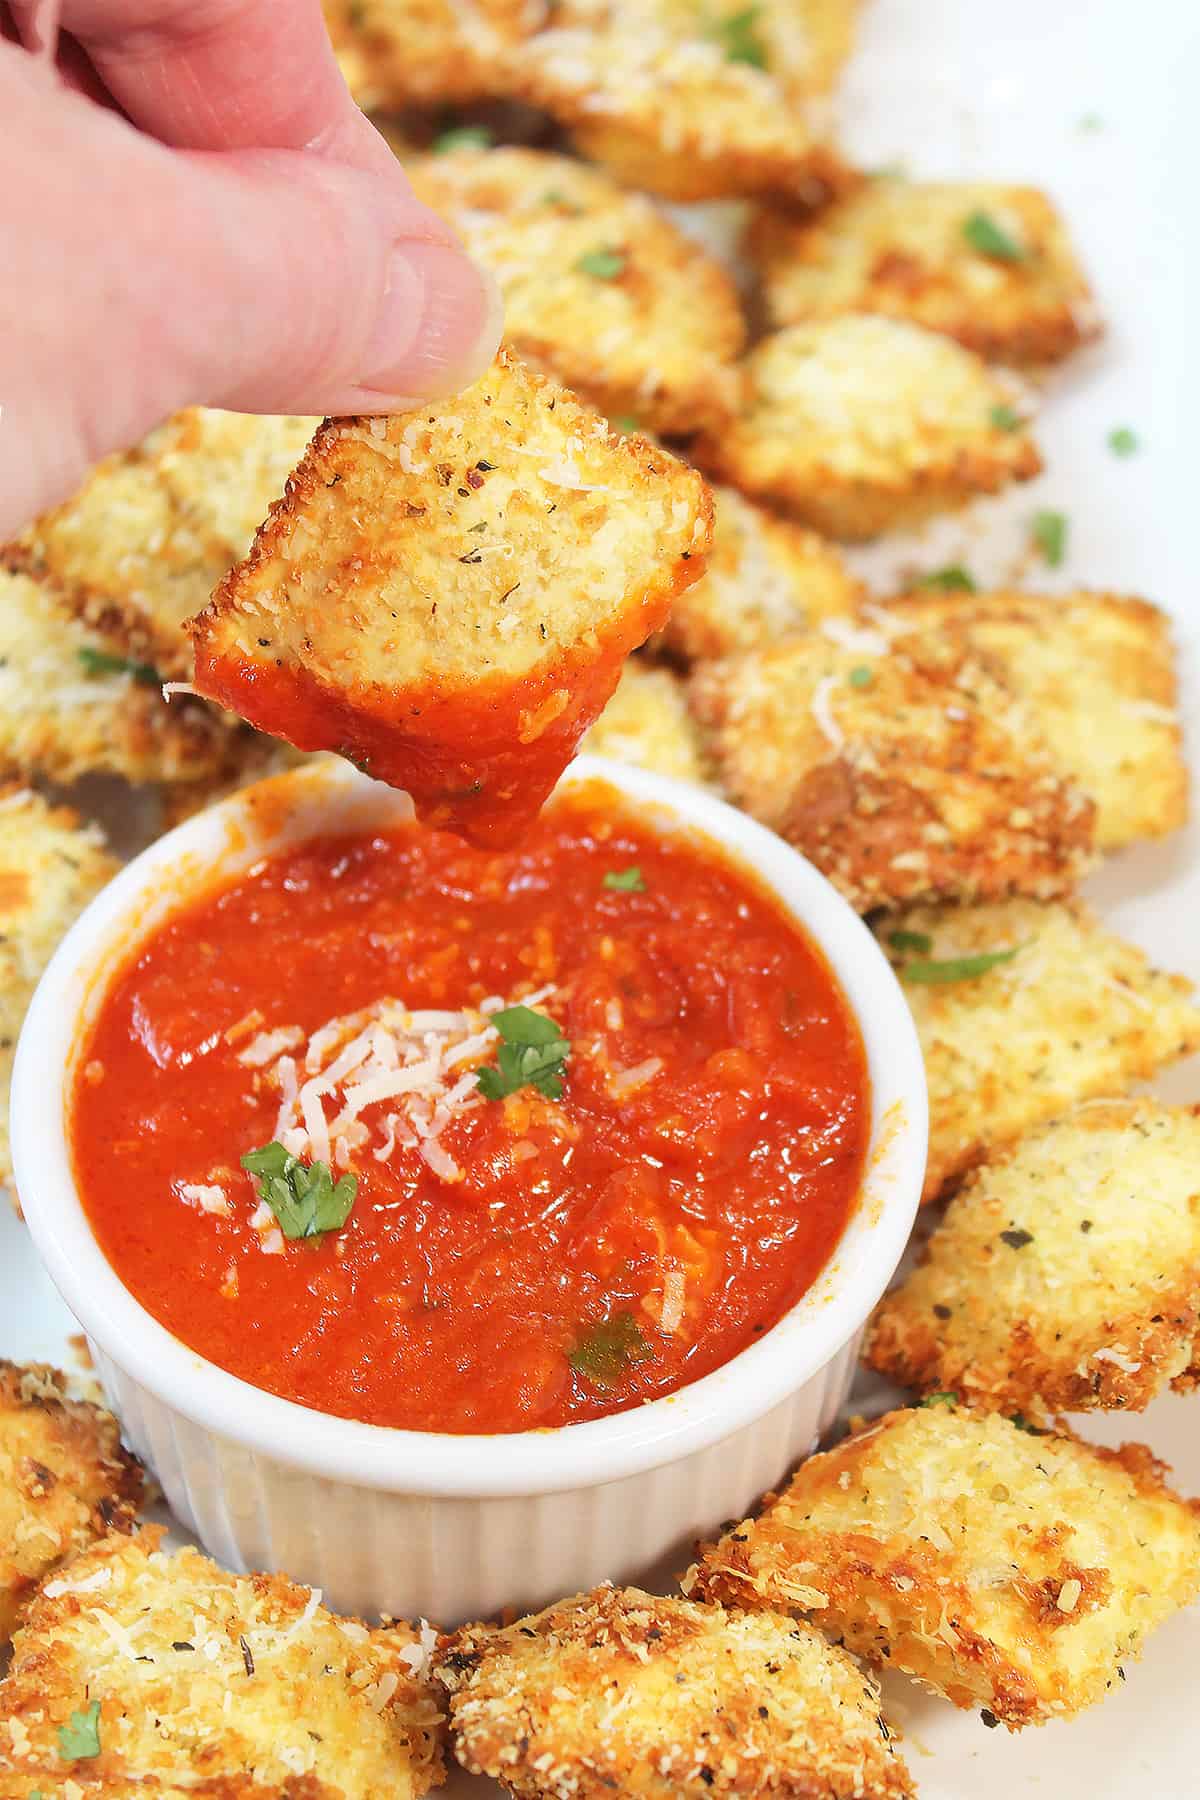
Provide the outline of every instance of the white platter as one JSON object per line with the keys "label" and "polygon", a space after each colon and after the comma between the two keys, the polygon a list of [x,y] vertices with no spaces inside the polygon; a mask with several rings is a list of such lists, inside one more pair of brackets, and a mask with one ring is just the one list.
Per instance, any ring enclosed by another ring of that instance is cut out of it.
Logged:
{"label": "white platter", "polygon": [[[1169,609],[1176,619],[1188,719],[1200,719],[1200,590],[1191,566],[1197,465],[1186,447],[1196,439],[1200,382],[1189,361],[1186,305],[1197,293],[1195,172],[1200,166],[1200,13],[1186,0],[1053,0],[868,0],[862,45],[840,98],[844,138],[866,167],[902,163],[915,174],[1025,179],[1048,188],[1064,208],[1096,283],[1109,335],[1048,387],[1039,433],[1049,468],[1037,484],[945,527],[911,553],[923,567],[960,559],[988,579],[1020,567],[1030,513],[1051,505],[1070,515],[1070,550],[1065,567],[1051,579],[1027,573],[1031,585],[1083,584],[1144,593]],[[1181,1800],[1200,1791],[1200,1717],[1193,1676],[1200,1663],[1200,1607],[1153,1636],[1144,1659],[1106,1703],[1078,1720],[1011,1737],[890,1677],[885,1692],[923,1800]],[[1200,835],[1196,826],[1164,846],[1125,854],[1091,883],[1092,896],[1110,921],[1164,964],[1200,980]],[[78,1366],[68,1340],[74,1325],[38,1266],[23,1228],[0,1201],[0,1355]],[[1086,1435],[1111,1443],[1139,1437],[1173,1465],[1183,1490],[1200,1494],[1200,1401],[1166,1398],[1141,1416],[1082,1421]],[[1160,1090],[1172,1099],[1200,1099],[1200,1061],[1173,1072]],[[1137,431],[1142,451],[1123,461],[1107,449],[1107,432],[1123,424]],[[862,561],[879,578],[898,557],[893,546],[865,552]],[[486,1784],[457,1777],[453,1794],[486,1794]]]}

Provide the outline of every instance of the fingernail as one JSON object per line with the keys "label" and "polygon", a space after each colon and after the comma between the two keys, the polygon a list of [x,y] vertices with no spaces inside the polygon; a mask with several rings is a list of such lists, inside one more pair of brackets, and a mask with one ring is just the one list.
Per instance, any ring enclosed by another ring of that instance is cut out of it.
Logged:
{"label": "fingernail", "polygon": [[386,285],[367,353],[361,385],[384,395],[431,398],[454,394],[474,381],[493,360],[503,327],[503,305],[498,286],[490,274],[470,261],[464,252],[433,242],[405,241],[395,246],[390,256]]}

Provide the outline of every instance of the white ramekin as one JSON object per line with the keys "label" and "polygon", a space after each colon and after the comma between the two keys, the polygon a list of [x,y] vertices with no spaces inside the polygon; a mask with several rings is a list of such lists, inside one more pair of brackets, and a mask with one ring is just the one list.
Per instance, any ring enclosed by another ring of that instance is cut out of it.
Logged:
{"label": "white ramekin", "polygon": [[922,1186],[927,1124],[923,1067],[911,1018],[895,977],[869,932],[820,874],[775,836],[700,789],[596,758],[580,758],[562,784],[601,779],[667,828],[702,833],[749,866],[818,941],[856,1014],[865,1044],[872,1090],[872,1139],[863,1190],[833,1258],[812,1289],[770,1332],[720,1369],[673,1395],[613,1417],[552,1430],[484,1437],[397,1431],[323,1415],[262,1391],[203,1360],[150,1316],[124,1287],[94,1240],[74,1185],[65,1126],[71,1074],[85,1029],[127,952],[186,896],[316,832],[370,828],[411,816],[407,798],[335,762],[306,767],[247,790],[185,823],[137,858],[96,898],[65,939],[42,979],[21,1034],[14,1071],[11,1128],[16,1180],[27,1222],[50,1274],[87,1336],[105,1391],[132,1444],[154,1471],[173,1511],[220,1560],[239,1568],[284,1569],[345,1609],[427,1617],[448,1625],[510,1606],[533,1607],[606,1578],[630,1580],[670,1555],[684,1561],[695,1537],[740,1514],[831,1426],[848,1390],[862,1326],[901,1257]]}

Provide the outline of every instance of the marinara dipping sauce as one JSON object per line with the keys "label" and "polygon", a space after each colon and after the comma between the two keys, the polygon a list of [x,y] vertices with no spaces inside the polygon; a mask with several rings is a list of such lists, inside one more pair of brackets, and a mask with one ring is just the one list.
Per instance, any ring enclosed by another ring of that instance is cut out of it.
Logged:
{"label": "marinara dipping sauce", "polygon": [[798,1301],[831,1255],[860,1185],[868,1134],[868,1076],[858,1028],[822,955],[751,875],[702,838],[664,834],[620,807],[610,788],[583,784],[551,804],[520,849],[486,853],[419,826],[308,841],[179,908],[117,974],[76,1065],[71,1134],[77,1184],[97,1238],[122,1281],[150,1313],[203,1357],[264,1389],[327,1413],[387,1426],[458,1433],[511,1432],[596,1418],[674,1391],[728,1361]]}

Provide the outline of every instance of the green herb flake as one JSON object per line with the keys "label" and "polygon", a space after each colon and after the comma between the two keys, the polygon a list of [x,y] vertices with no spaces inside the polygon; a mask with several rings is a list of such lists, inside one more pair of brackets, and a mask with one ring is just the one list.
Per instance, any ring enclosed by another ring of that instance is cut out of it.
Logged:
{"label": "green herb flake", "polygon": [[67,1724],[58,1729],[60,1756],[67,1761],[87,1760],[99,1756],[101,1749],[99,1729],[100,1711],[100,1702],[96,1699],[83,1711],[76,1710],[71,1713]]}
{"label": "green herb flake", "polygon": [[1034,1241],[1034,1234],[1023,1228],[1009,1228],[999,1233],[1000,1240],[1014,1250],[1020,1250]]}
{"label": "green herb flake", "polygon": [[918,960],[901,965],[899,972],[902,980],[917,985],[946,985],[965,980],[975,979],[1012,960],[1024,946],[1018,945],[1007,949],[942,960]]}
{"label": "green herb flake", "polygon": [[77,651],[77,657],[87,677],[98,677],[111,674],[129,674],[140,684],[157,687],[161,685],[162,678],[158,671],[151,665],[109,653],[91,646],[80,646]]}
{"label": "green herb flake", "polygon": [[488,127],[481,125],[466,125],[446,129],[435,139],[432,147],[435,154],[442,154],[461,149],[489,149],[495,144],[495,135]]}
{"label": "green herb flake", "polygon": [[1104,129],[1105,120],[1096,112],[1089,112],[1081,116],[1078,122],[1078,129],[1083,132],[1092,133]]}
{"label": "green herb flake", "polygon": [[329,1166],[320,1160],[307,1165],[287,1151],[281,1143],[275,1141],[241,1156],[241,1166],[259,1181],[259,1196],[270,1207],[285,1237],[294,1240],[309,1238],[343,1227],[357,1195],[358,1182],[356,1176],[345,1174],[334,1184]]}
{"label": "green herb flake", "polygon": [[1134,455],[1140,447],[1138,436],[1130,427],[1122,426],[1111,429],[1107,439],[1108,447],[1114,455],[1124,458]]}
{"label": "green herb flake", "polygon": [[762,7],[756,4],[744,8],[713,21],[709,33],[721,47],[728,61],[765,70],[768,65],[768,47],[757,28]]}
{"label": "green herb flake", "polygon": [[927,934],[904,929],[895,929],[888,934],[888,942],[898,952],[910,952],[921,957],[927,957],[933,949],[933,939]]}
{"label": "green herb flake", "polygon": [[860,665],[852,669],[849,673],[847,679],[850,686],[856,689],[864,689],[871,686],[874,678],[872,670],[868,666]]}
{"label": "green herb flake", "polygon": [[639,867],[635,865],[621,871],[609,871],[604,874],[602,884],[605,889],[621,892],[646,892],[646,884]]}
{"label": "green herb flake", "polygon": [[1032,524],[1032,536],[1034,544],[1051,567],[1059,567],[1065,558],[1068,534],[1068,521],[1066,515],[1059,511],[1046,509],[1035,513]]}
{"label": "green herb flake", "polygon": [[1011,433],[1021,429],[1024,422],[1021,415],[1011,406],[1002,403],[993,406],[990,411],[990,422],[995,429]]}
{"label": "green herb flake", "polygon": [[621,1311],[585,1330],[568,1353],[568,1362],[576,1372],[602,1389],[614,1386],[626,1370],[649,1359],[653,1355],[650,1346],[630,1311]]}
{"label": "green herb flake", "polygon": [[502,1040],[497,1057],[497,1066],[479,1069],[477,1080],[478,1090],[489,1100],[499,1100],[525,1086],[531,1086],[548,1098],[556,1100],[562,1097],[564,1067],[572,1046],[563,1037],[555,1021],[527,1007],[518,1005],[496,1013],[491,1020]]}
{"label": "green herb flake", "polygon": [[962,565],[954,564],[927,573],[920,577],[919,586],[945,592],[964,592],[973,593],[977,591],[977,584],[969,572]]}
{"label": "green herb flake", "polygon": [[613,419],[612,423],[615,429],[622,435],[629,435],[641,432],[641,426],[639,421],[631,415],[621,415]]}
{"label": "green herb flake", "polygon": [[1020,1431],[1029,1435],[1038,1436],[1049,1435],[1048,1431],[1030,1422],[1020,1411],[1010,1415],[1010,1422]]}
{"label": "green herb flake", "polygon": [[955,1408],[958,1403],[958,1396],[956,1392],[950,1391],[937,1391],[929,1394],[916,1403],[919,1408],[929,1408],[939,1405]]}
{"label": "green herb flake", "polygon": [[975,251],[994,260],[1013,262],[1024,260],[1026,253],[1021,244],[986,211],[978,210],[971,213],[964,221],[962,229],[964,238]]}
{"label": "green herb flake", "polygon": [[600,280],[611,281],[618,279],[625,273],[628,259],[625,251],[616,248],[600,247],[580,256],[575,266],[578,271]]}

